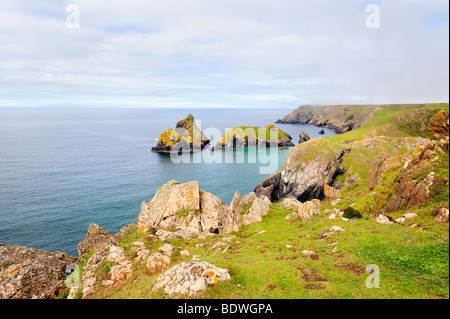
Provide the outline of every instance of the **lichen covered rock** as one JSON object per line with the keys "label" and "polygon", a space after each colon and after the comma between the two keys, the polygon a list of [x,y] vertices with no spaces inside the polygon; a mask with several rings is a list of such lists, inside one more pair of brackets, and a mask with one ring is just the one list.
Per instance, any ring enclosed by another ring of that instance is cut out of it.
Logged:
{"label": "lichen covered rock", "polygon": [[229,280],[231,277],[227,269],[217,267],[206,262],[198,261],[193,261],[189,262],[184,262],[175,266],[158,277],[157,282],[153,288],[152,292],[162,288],[162,292],[172,297],[187,295],[188,296],[195,296],[208,287],[214,286],[221,281]]}

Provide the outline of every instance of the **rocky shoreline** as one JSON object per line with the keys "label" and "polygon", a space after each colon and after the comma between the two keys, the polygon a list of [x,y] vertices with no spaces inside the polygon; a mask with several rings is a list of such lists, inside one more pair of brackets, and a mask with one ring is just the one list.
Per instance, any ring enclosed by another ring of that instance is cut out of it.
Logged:
{"label": "rocky shoreline", "polygon": [[[200,260],[198,255],[190,256],[190,251],[168,242],[174,239],[187,240],[221,236],[221,240],[209,249],[215,253],[225,253],[230,247],[234,237],[231,233],[239,232],[242,227],[260,222],[269,214],[275,202],[284,209],[292,212],[285,217],[287,221],[295,219],[304,222],[323,212],[322,206],[326,203],[334,207],[342,201],[341,191],[361,180],[361,171],[356,171],[352,163],[355,159],[359,160],[374,150],[379,154],[373,159],[367,172],[367,188],[374,201],[364,216],[374,217],[379,224],[403,224],[418,217],[410,211],[430,201],[434,187],[441,184],[448,186],[448,180],[437,179],[435,171],[427,172],[440,166],[439,156],[449,152],[449,117],[447,111],[442,110],[432,115],[426,128],[432,138],[412,137],[393,138],[385,136],[372,137],[343,143],[334,143],[322,138],[306,141],[294,147],[285,161],[281,170],[263,181],[250,193],[244,196],[236,192],[229,206],[214,195],[200,189],[198,182],[194,181],[183,183],[173,180],[160,187],[150,202],[143,201],[136,222],[125,226],[116,234],[111,234],[96,224],[90,224],[86,236],[77,246],[79,256],[75,257],[56,251],[52,253],[32,248],[0,244],[0,299],[48,299],[66,297],[73,299],[94,297],[100,286],[104,289],[121,290],[136,271],[158,276],[148,293],[159,292],[173,298],[184,296],[194,297],[206,289],[231,278],[229,270]],[[344,221],[363,216],[355,209],[346,208],[330,213],[330,220],[340,216]],[[440,207],[435,213],[434,221],[439,224],[448,224],[448,207]],[[388,185],[390,192],[377,193],[383,186],[387,174],[394,174],[393,182]],[[320,236],[324,238],[342,229],[335,226]],[[173,265],[176,255],[192,259]],[[395,219],[389,216],[403,209],[407,212]],[[388,150],[407,150],[393,156]],[[124,246],[124,241],[131,236],[137,238]],[[307,253],[314,257],[315,252]]]}

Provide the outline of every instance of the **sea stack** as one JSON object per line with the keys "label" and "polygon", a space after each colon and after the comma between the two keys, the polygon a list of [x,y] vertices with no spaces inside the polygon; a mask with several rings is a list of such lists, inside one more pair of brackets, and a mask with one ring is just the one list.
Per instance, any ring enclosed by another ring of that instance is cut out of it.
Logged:
{"label": "sea stack", "polygon": [[265,128],[260,127],[242,126],[233,128],[227,131],[217,143],[214,149],[215,151],[220,150],[234,150],[240,148],[277,148],[281,149],[295,146],[292,142],[292,137],[287,133],[281,130],[272,124],[268,124]]}
{"label": "sea stack", "polygon": [[151,151],[163,153],[182,152],[187,152],[200,151],[211,142],[200,130],[195,123],[193,115],[189,114],[186,118],[177,122],[175,129],[169,129],[160,135],[157,145],[151,149]]}
{"label": "sea stack", "polygon": [[309,134],[303,131],[300,131],[299,136],[299,142],[298,142],[299,144],[305,142],[309,141],[310,139],[310,138]]}

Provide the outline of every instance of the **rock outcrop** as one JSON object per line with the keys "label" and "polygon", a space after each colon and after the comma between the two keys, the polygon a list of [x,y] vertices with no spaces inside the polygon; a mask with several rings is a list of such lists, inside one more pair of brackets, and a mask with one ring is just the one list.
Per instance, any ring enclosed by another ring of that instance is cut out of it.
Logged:
{"label": "rock outcrop", "polygon": [[428,128],[433,137],[433,139],[441,139],[449,136],[449,116],[448,112],[444,110],[440,110],[440,111],[436,113],[432,118],[431,116],[430,122],[428,126]]}
{"label": "rock outcrop", "polygon": [[374,167],[369,171],[368,181],[370,190],[374,189],[379,183],[382,175],[383,175],[390,169],[394,167],[400,166],[401,164],[399,160],[393,156],[389,154],[384,152],[380,152],[377,157]]}
{"label": "rock outcrop", "polygon": [[233,128],[227,131],[216,144],[213,151],[233,150],[241,148],[284,148],[293,147],[292,138],[289,134],[281,130],[272,124],[270,124],[264,128],[258,127],[241,126]]}
{"label": "rock outcrop", "polygon": [[300,144],[293,148],[286,159],[280,172],[273,175],[258,185],[254,191],[258,194],[263,194],[267,196],[273,201],[285,198],[293,198],[303,202],[313,199],[324,199],[324,185],[331,185],[337,176],[344,173],[345,169],[340,166],[344,154],[350,152],[349,148],[342,150],[338,150],[328,146],[328,142],[324,139],[315,139],[308,142]]}
{"label": "rock outcrop", "polygon": [[210,140],[202,133],[195,123],[193,115],[189,114],[186,118],[178,122],[175,129],[170,129],[160,135],[157,145],[151,149],[151,151],[164,153],[179,152],[186,152],[199,151],[209,144]]}
{"label": "rock outcrop", "polygon": [[309,141],[310,139],[310,138],[309,134],[303,131],[300,131],[299,136],[299,142],[298,142],[299,144],[305,142]]}
{"label": "rock outcrop", "polygon": [[197,295],[208,287],[214,286],[222,281],[229,280],[231,277],[227,269],[217,267],[206,262],[196,261],[192,261],[190,262],[184,262],[175,266],[158,277],[157,281],[152,290],[153,291],[161,289],[163,293],[169,295],[170,297],[187,296],[195,297]]}
{"label": "rock outcrop", "polygon": [[58,251],[51,253],[41,250],[18,246],[0,245],[0,299],[50,299],[57,298],[62,291],[66,289],[65,278],[69,275],[68,268],[77,262],[77,258]]}
{"label": "rock outcrop", "polygon": [[[250,222],[260,221],[260,217],[266,215],[271,204],[269,198],[261,199],[256,197],[255,193],[251,193],[244,197],[237,192],[234,197],[229,207],[221,200],[213,194],[200,190],[197,181],[181,184],[173,179],[160,188],[150,202],[143,202],[137,223],[138,227],[144,231],[153,228],[158,229],[156,235],[165,238],[195,238],[201,235],[212,234],[222,234],[237,231],[242,224],[246,225]],[[244,216],[244,211],[250,210],[248,217]]]}

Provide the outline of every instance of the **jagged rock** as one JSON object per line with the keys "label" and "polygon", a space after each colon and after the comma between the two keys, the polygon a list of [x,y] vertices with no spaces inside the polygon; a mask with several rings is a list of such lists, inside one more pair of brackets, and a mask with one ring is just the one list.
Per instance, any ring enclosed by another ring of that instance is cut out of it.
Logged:
{"label": "jagged rock", "polygon": [[117,236],[111,235],[103,228],[96,224],[90,224],[87,231],[87,235],[84,239],[80,241],[77,247],[78,253],[81,258],[87,253],[91,252],[95,249],[103,245],[117,244]]}
{"label": "jagged rock", "polygon": [[231,279],[227,269],[219,268],[206,262],[194,261],[190,262],[184,262],[175,266],[157,278],[157,282],[151,291],[162,289],[162,292],[172,297],[183,296],[183,295],[194,296],[210,286],[215,286],[218,282]]}
{"label": "jagged rock", "polygon": [[176,181],[172,180],[160,188],[149,203],[143,202],[141,206],[141,211],[138,217],[138,227],[146,226],[150,228],[160,228],[155,234],[163,240],[174,238],[195,238],[202,234],[214,233],[221,234],[239,230],[240,220],[240,213],[235,212],[238,205],[238,199],[236,199],[231,210],[222,200],[212,194],[204,191],[200,191],[197,181],[180,184]]}
{"label": "jagged rock", "polygon": [[429,194],[429,189],[427,185],[421,182],[422,183],[417,184],[413,190],[411,192],[410,197],[410,201],[409,205],[413,206],[417,206],[424,203],[428,200]]}
{"label": "jagged rock", "polygon": [[209,144],[210,140],[202,133],[195,123],[193,115],[189,114],[186,118],[178,122],[175,129],[171,129],[161,134],[156,146],[151,149],[154,152],[159,152],[168,153],[172,152],[199,151]]}
{"label": "jagged rock", "polygon": [[278,173],[273,174],[265,179],[259,185],[255,187],[254,192],[257,196],[257,197],[264,196],[268,197],[271,201],[280,199],[282,197],[279,195],[280,189],[279,191],[281,176],[281,172],[276,172]]}
{"label": "jagged rock", "polygon": [[379,184],[382,175],[386,173],[389,169],[401,165],[400,161],[396,158],[389,154],[384,152],[380,152],[377,157],[374,167],[369,171],[368,181],[369,185],[369,189],[372,190]]}
{"label": "jagged rock", "polygon": [[271,206],[271,202],[270,201],[267,197],[263,196],[255,199],[252,205],[249,209],[242,217],[242,224],[244,225],[248,225],[253,223],[262,221],[262,217],[268,214],[269,211]]}
{"label": "jagged rock", "polygon": [[212,194],[207,192],[202,191],[200,192],[201,204],[201,211],[200,220],[202,228],[202,233],[214,233],[221,234],[236,231],[239,229],[239,220],[237,216],[231,213],[230,208],[221,200],[217,197]]}
{"label": "jagged rock", "polygon": [[441,224],[450,222],[449,221],[449,211],[447,208],[443,207],[441,207],[438,212],[434,219],[434,221]]}
{"label": "jagged rock", "polygon": [[334,188],[326,184],[324,186],[324,195],[327,200],[332,201],[333,201],[341,197],[341,193],[340,190]]}
{"label": "jagged rock", "polygon": [[449,116],[448,112],[444,110],[439,110],[435,115],[430,118],[430,122],[428,126],[428,128],[432,135],[434,139],[437,139],[444,138],[449,135]]}
{"label": "jagged rock", "polygon": [[0,299],[49,299],[56,298],[65,287],[65,279],[68,274],[66,271],[69,266],[76,263],[77,258],[58,251],[51,253],[41,250],[18,246],[0,245]]}
{"label": "jagged rock", "polygon": [[309,134],[303,131],[300,131],[299,136],[299,142],[297,143],[301,143],[306,142],[310,140],[310,138]]}

